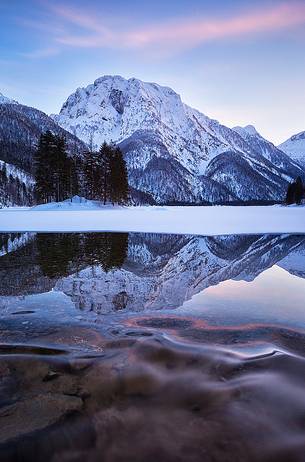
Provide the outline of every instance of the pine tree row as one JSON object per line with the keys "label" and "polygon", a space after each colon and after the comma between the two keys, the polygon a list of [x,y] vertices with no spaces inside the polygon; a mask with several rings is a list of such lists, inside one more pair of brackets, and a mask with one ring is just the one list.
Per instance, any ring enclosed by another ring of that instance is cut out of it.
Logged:
{"label": "pine tree row", "polygon": [[89,151],[85,154],[82,163],[83,180],[85,196],[90,199],[100,200],[105,204],[109,202],[115,204],[115,203],[122,204],[127,203],[128,199],[128,177],[126,164],[121,151],[119,148],[104,142],[99,151],[95,152]]}
{"label": "pine tree row", "polygon": [[102,201],[105,204],[109,202],[123,204],[128,201],[128,178],[126,165],[121,150],[117,147],[104,143],[98,152],[89,151],[84,153],[82,157],[74,158],[68,156],[64,139],[48,131],[41,136],[34,160],[36,185],[35,190],[35,195],[38,203],[45,203],[53,201],[58,202],[77,195],[84,196],[89,199]]}

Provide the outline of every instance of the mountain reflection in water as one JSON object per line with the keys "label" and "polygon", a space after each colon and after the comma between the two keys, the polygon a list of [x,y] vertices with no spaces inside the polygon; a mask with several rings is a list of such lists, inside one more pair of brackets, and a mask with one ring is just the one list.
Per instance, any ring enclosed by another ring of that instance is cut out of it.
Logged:
{"label": "mountain reflection in water", "polygon": [[7,461],[183,461],[303,461],[305,450],[305,309],[305,236],[284,235],[200,237],[196,236],[123,233],[43,234],[27,233],[11,234],[0,234],[0,461]]}

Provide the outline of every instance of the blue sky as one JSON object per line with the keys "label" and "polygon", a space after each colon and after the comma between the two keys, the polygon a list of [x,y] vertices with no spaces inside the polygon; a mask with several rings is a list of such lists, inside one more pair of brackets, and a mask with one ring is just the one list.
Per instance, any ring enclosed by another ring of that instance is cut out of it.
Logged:
{"label": "blue sky", "polygon": [[185,102],[229,126],[252,124],[266,137],[277,144],[294,134],[305,129],[305,1],[279,0],[156,0],[152,2],[136,0],[62,0],[0,0],[1,27],[0,32],[0,92],[21,102],[38,108],[48,113],[58,112],[65,99],[78,87],[90,84],[98,77],[105,74],[119,74],[127,78],[134,77],[170,86],[180,94]]}

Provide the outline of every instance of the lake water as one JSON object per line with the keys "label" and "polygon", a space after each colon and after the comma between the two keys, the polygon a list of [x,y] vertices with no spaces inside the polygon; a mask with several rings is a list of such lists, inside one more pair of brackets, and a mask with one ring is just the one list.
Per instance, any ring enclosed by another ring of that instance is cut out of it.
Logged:
{"label": "lake water", "polygon": [[47,234],[0,234],[0,461],[45,462],[117,461],[138,462],[186,461],[194,462],[305,461],[305,236],[287,235],[268,235],[208,237],[125,233]]}

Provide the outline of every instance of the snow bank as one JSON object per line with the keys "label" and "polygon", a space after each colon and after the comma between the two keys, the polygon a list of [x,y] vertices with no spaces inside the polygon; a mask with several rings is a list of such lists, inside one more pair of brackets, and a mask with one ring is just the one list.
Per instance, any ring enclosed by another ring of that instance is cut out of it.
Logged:
{"label": "snow bank", "polygon": [[95,206],[91,204],[89,209],[80,205],[74,204],[82,210],[68,209],[68,205],[56,208],[46,209],[40,207],[24,210],[5,209],[0,211],[0,231],[39,231],[43,232],[102,231],[119,231],[169,233],[207,235],[281,233],[288,233],[301,234],[305,233],[305,207],[263,206],[244,207],[245,206],[175,207],[166,206],[162,207],[127,207]]}
{"label": "snow bank", "polygon": [[80,210],[78,211],[85,210],[96,210],[101,208],[101,204],[96,201],[87,200],[86,198],[75,195],[72,199],[68,199],[62,202],[52,202],[47,204],[43,204],[33,207],[32,210],[39,211],[53,211],[51,210],[57,211],[61,210],[62,211],[69,211],[73,210],[75,211]]}

